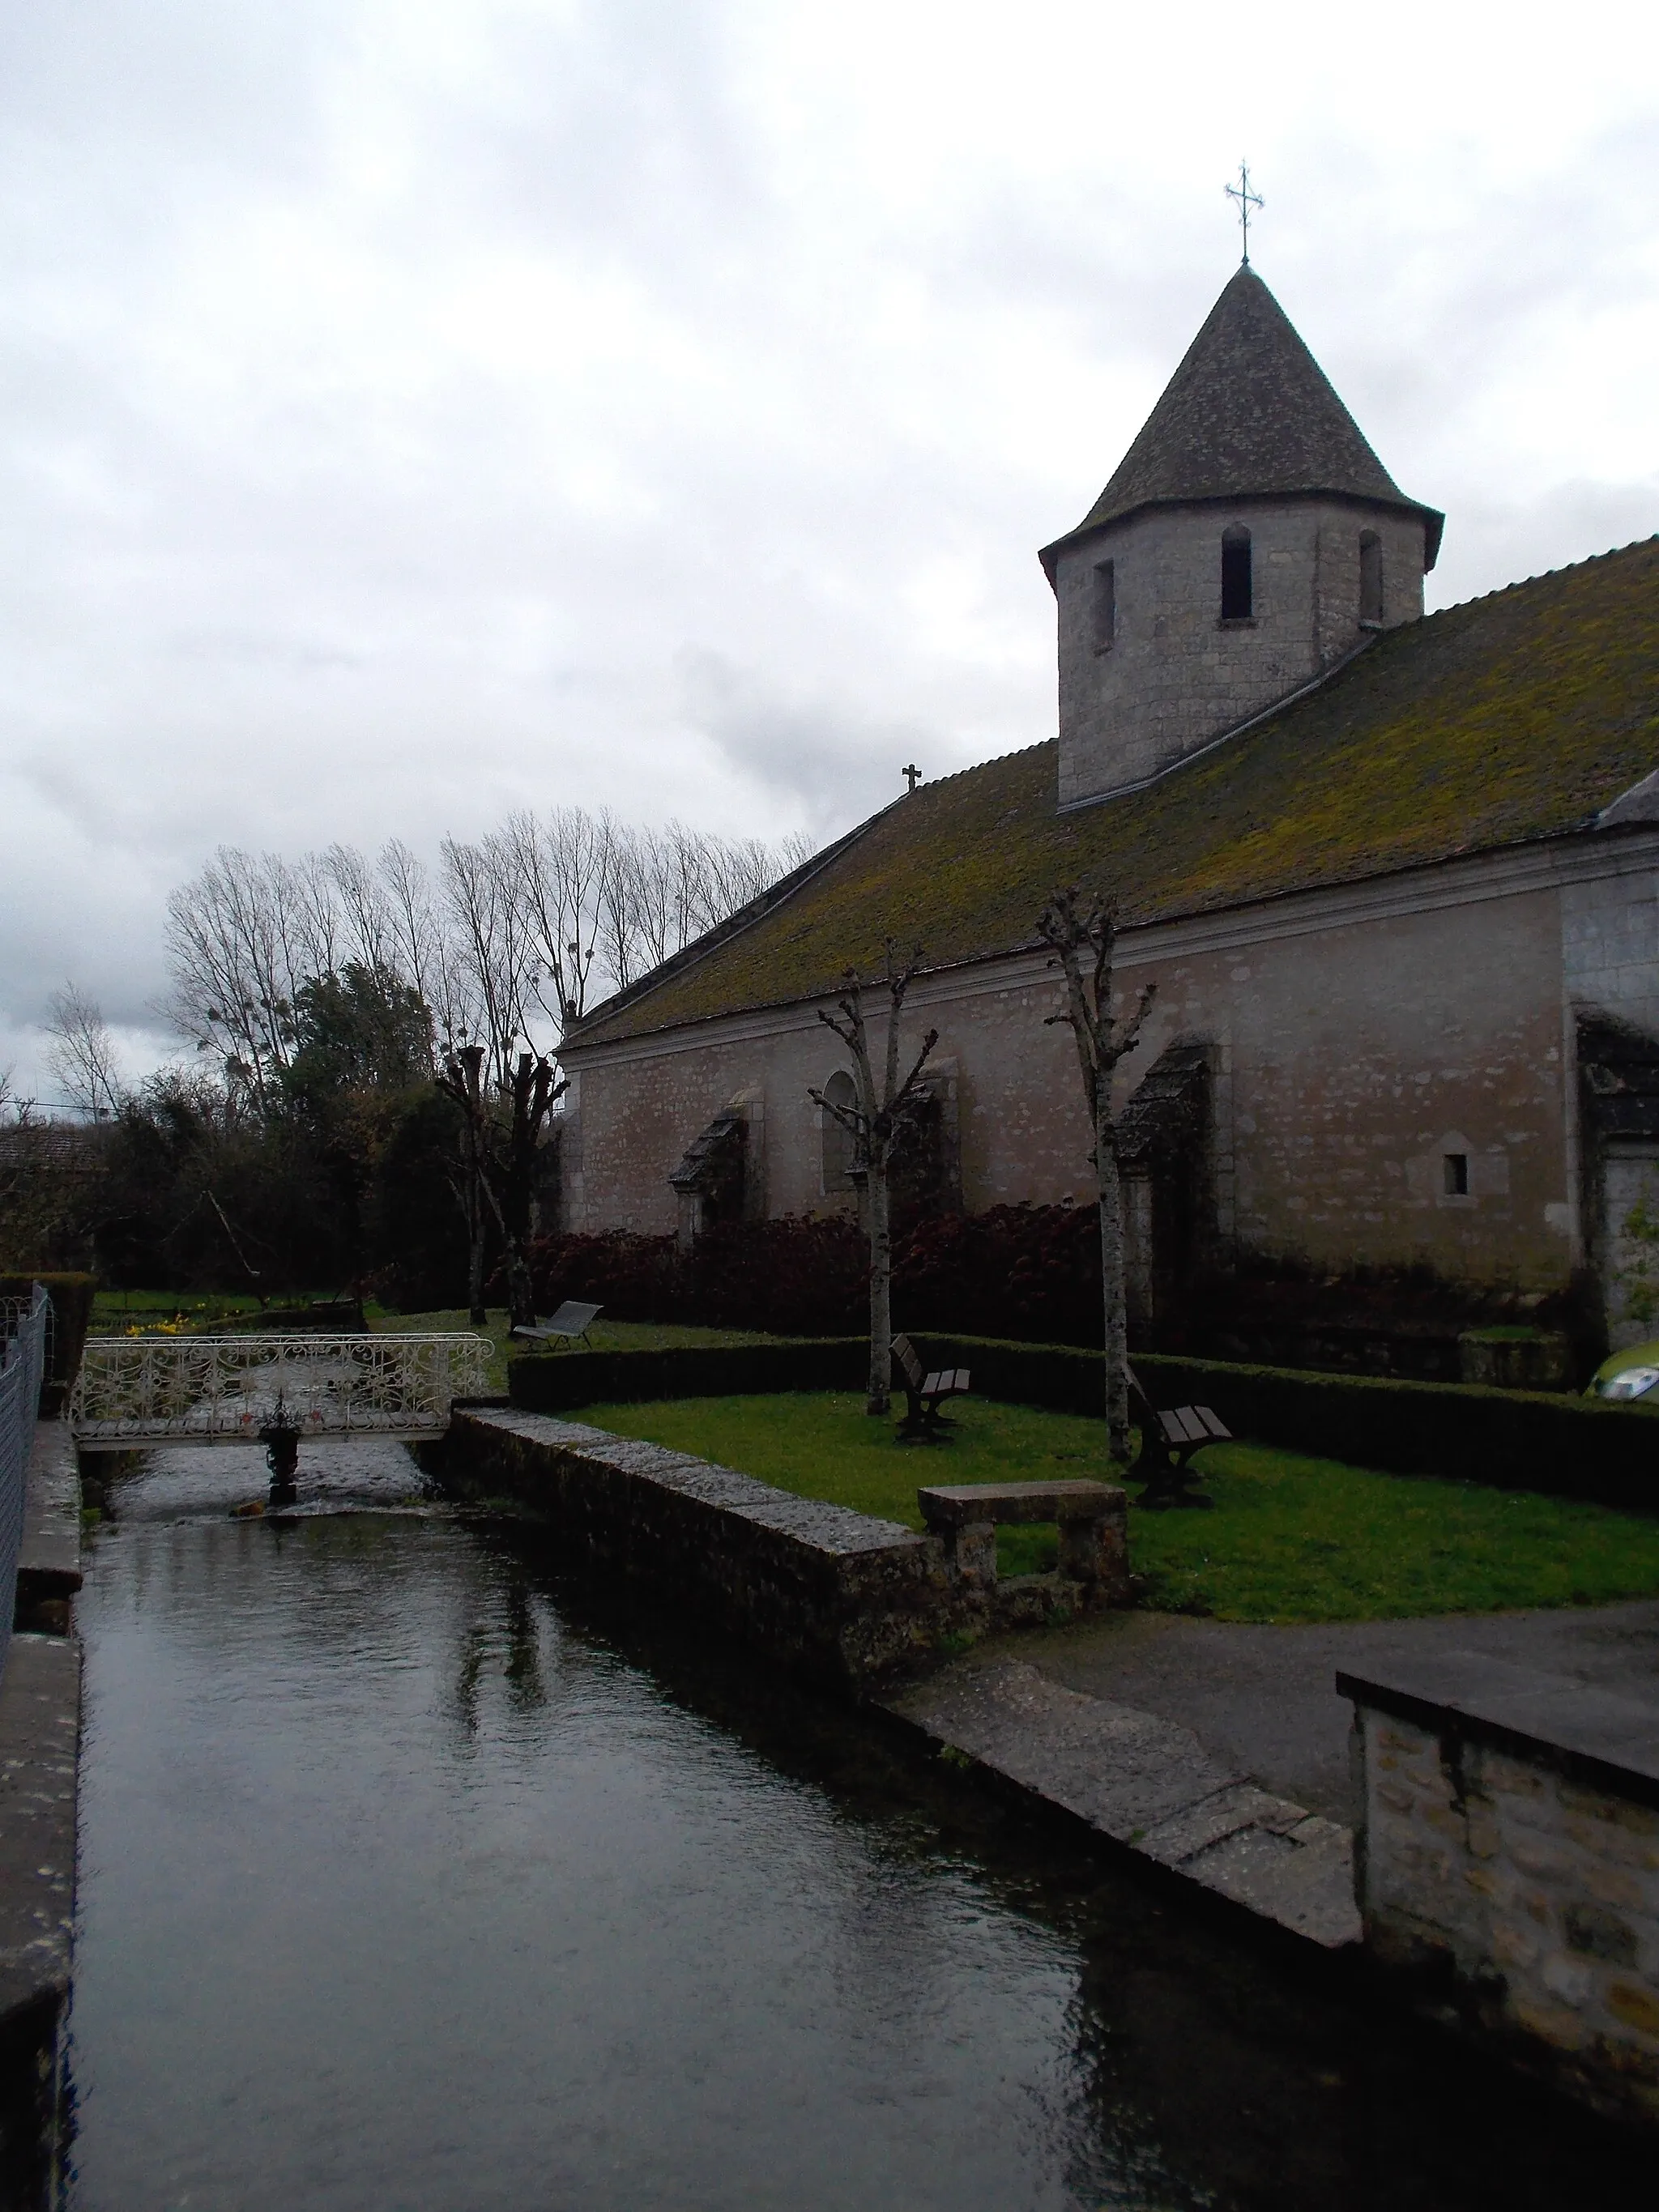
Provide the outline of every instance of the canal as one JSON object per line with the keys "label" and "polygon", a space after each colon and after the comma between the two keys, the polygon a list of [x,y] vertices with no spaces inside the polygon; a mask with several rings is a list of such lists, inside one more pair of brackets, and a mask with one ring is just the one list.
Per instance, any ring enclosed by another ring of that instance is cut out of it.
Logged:
{"label": "canal", "polygon": [[78,1614],[88,1651],[79,1946],[70,2063],[76,2119],[70,2202],[82,2212],[245,2209],[769,2208],[1015,2212],[1024,2207],[1553,2207],[1628,2185],[1614,2148],[1323,1994],[1102,1865],[881,1730],[667,1623],[602,1609],[522,1526],[462,1519],[432,1500],[398,1446],[307,1447],[301,1516],[278,1522],[229,1517],[262,1484],[258,1455],[228,1449],[155,1453],[114,1483]]}

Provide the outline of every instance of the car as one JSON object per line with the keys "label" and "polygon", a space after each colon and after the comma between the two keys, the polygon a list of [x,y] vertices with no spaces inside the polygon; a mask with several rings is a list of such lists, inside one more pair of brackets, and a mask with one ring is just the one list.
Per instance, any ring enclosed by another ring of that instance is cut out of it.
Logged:
{"label": "car", "polygon": [[1644,1404],[1650,1409],[1659,1413],[1659,1339],[1629,1346],[1610,1357],[1596,1371],[1584,1395],[1606,1401]]}

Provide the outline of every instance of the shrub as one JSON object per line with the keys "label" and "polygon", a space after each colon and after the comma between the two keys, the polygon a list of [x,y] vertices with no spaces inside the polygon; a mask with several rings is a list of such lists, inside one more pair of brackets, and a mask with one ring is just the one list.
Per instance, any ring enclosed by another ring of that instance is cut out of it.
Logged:
{"label": "shrub", "polygon": [[702,1237],[690,1262],[682,1258],[674,1238],[612,1232],[599,1236],[556,1236],[538,1240],[531,1248],[532,1279],[538,1310],[549,1311],[567,1297],[603,1304],[610,1319],[648,1322],[684,1322],[791,1334],[833,1334],[861,1325],[866,1278],[864,1245],[854,1224],[841,1218],[784,1217],[763,1222],[716,1224]]}
{"label": "shrub", "polygon": [[980,1215],[946,1215],[922,1220],[907,1236],[895,1260],[894,1306],[904,1326],[1060,1344],[1097,1345],[1103,1328],[1098,1208],[1003,1205]]}

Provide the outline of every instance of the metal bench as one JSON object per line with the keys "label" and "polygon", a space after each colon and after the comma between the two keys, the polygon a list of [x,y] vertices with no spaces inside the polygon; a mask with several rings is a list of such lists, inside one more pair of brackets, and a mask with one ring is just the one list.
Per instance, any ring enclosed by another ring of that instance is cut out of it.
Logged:
{"label": "metal bench", "polygon": [[1208,1406],[1190,1406],[1161,1410],[1155,1408],[1131,1367],[1126,1368],[1133,1400],[1139,1401],[1142,1449],[1126,1479],[1146,1483],[1139,1504],[1154,1510],[1178,1507],[1209,1507],[1213,1501],[1191,1487],[1197,1476],[1189,1463],[1195,1452],[1213,1442],[1231,1440],[1232,1433]]}
{"label": "metal bench", "polygon": [[997,1577],[995,1531],[998,1524],[1054,1522],[1059,1526],[1060,1575],[1085,1584],[1099,1585],[1107,1602],[1122,1602],[1127,1593],[1126,1496],[1122,1489],[1092,1480],[1063,1480],[1055,1481],[930,1486],[918,1489],[918,1504],[926,1527],[944,1540],[947,1568],[954,1578],[994,1588]]}
{"label": "metal bench", "polygon": [[969,1371],[966,1369],[945,1369],[927,1374],[907,1334],[896,1334],[891,1342],[892,1358],[898,1368],[908,1400],[908,1414],[896,1432],[900,1442],[945,1442],[943,1433],[957,1425],[938,1410],[945,1398],[970,1393]]}
{"label": "metal bench", "polygon": [[554,1347],[578,1340],[588,1344],[587,1332],[603,1309],[600,1304],[566,1300],[546,1322],[535,1325],[519,1325],[511,1332],[514,1335],[532,1338],[552,1344]]}

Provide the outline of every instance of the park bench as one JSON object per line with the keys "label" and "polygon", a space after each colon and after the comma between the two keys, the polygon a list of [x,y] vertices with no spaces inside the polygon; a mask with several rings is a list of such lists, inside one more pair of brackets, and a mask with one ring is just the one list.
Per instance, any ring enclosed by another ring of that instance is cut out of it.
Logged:
{"label": "park bench", "polygon": [[990,1589],[996,1583],[995,1527],[1000,1524],[1057,1523],[1060,1540],[1059,1572],[1064,1577],[1099,1588],[1098,1595],[1109,1602],[1124,1602],[1127,1595],[1127,1501],[1122,1489],[1090,1479],[921,1487],[916,1494],[924,1525],[944,1540],[947,1565],[953,1577]]}
{"label": "park bench", "polygon": [[942,1433],[956,1425],[939,1411],[941,1401],[954,1395],[969,1394],[969,1371],[964,1368],[926,1372],[907,1334],[895,1334],[891,1343],[892,1358],[898,1369],[908,1401],[908,1413],[896,1434],[900,1441],[938,1442],[945,1440]]}
{"label": "park bench", "polygon": [[1161,1410],[1155,1408],[1132,1368],[1125,1364],[1133,1399],[1139,1401],[1142,1450],[1127,1474],[1127,1479],[1146,1484],[1139,1504],[1154,1510],[1175,1507],[1206,1507],[1213,1502],[1190,1486],[1197,1478],[1189,1463],[1195,1452],[1212,1442],[1231,1440],[1231,1432],[1209,1407],[1190,1406]]}
{"label": "park bench", "polygon": [[532,1326],[521,1324],[514,1328],[512,1334],[532,1338],[552,1344],[554,1347],[578,1340],[588,1343],[587,1332],[603,1309],[599,1304],[566,1300],[546,1322]]}

